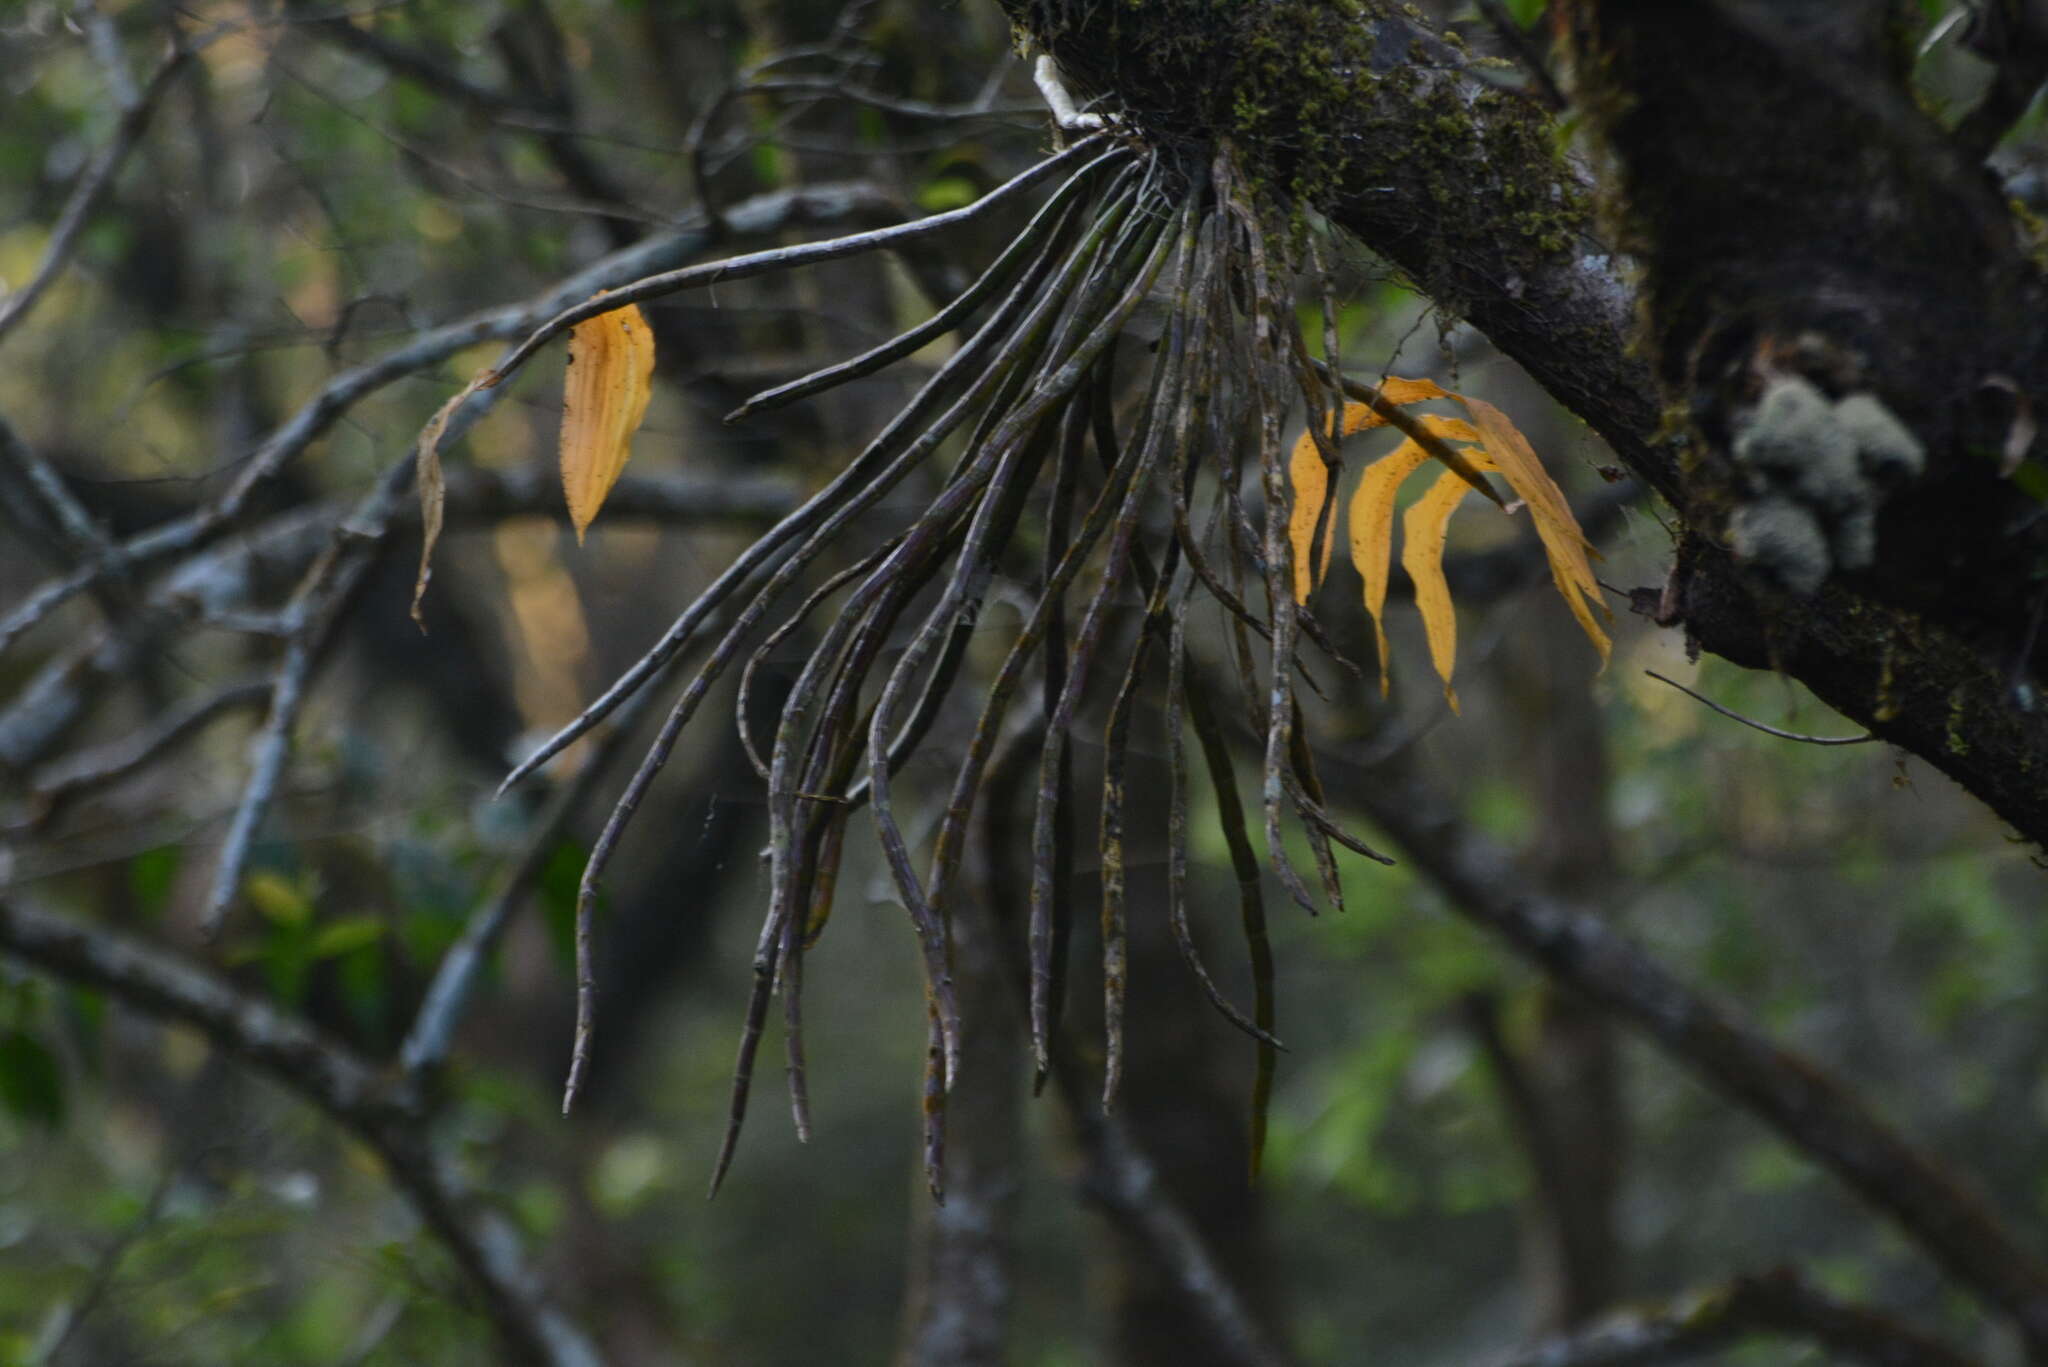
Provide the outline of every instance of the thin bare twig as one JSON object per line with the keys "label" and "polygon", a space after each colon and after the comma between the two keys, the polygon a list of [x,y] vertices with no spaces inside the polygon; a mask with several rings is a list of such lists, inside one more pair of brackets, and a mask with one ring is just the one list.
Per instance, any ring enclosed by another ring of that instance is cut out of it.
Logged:
{"label": "thin bare twig", "polygon": [[1100,139],[1088,139],[1042,161],[967,206],[900,224],[818,242],[770,249],[695,266],[644,276],[609,290],[601,299],[592,297],[565,308],[531,332],[514,350],[475,386],[493,388],[518,370],[542,346],[581,322],[625,306],[684,291],[884,249],[969,222],[1002,205],[1084,153],[1100,150]]}
{"label": "thin bare twig", "polygon": [[118,108],[124,111],[134,108],[141,100],[142,95],[127,64],[114,20],[94,0],[87,0],[78,9],[78,18],[82,21],[89,51],[105,76]]}
{"label": "thin bare twig", "polygon": [[[414,470],[411,461],[402,459],[389,468],[381,481],[336,528],[334,540],[308,571],[283,616],[282,633],[289,642],[273,683],[269,716],[252,745],[251,775],[222,847],[209,897],[201,916],[200,930],[208,939],[216,935],[238,891],[256,831],[271,802],[291,747],[291,737],[311,672],[341,612],[384,546]],[[585,1060],[588,1040],[589,954],[587,906],[579,915],[578,947],[580,999],[577,1060]],[[572,1084],[582,1071],[572,1067]]]}
{"label": "thin bare twig", "polygon": [[1819,746],[1845,746],[1877,742],[1880,738],[1872,732],[1850,737],[1823,737],[1789,732],[1749,718],[1720,704],[1690,688],[1656,672],[1645,670],[1646,675],[1676,689],[1718,713],[1753,729],[1780,739]]}
{"label": "thin bare twig", "polygon": [[1073,1110],[1088,1160],[1082,1187],[1089,1197],[1117,1214],[1176,1287],[1190,1314],[1206,1325],[1222,1360],[1244,1367],[1288,1367],[1294,1359],[1261,1324],[1191,1218],[1166,1192],[1156,1167],[1116,1117]]}
{"label": "thin bare twig", "polygon": [[302,17],[299,26],[314,36],[372,62],[394,75],[406,79],[429,91],[480,112],[498,116],[522,116],[542,122],[517,124],[524,131],[574,133],[574,129],[545,119],[550,112],[543,103],[472,81],[425,51],[394,40],[375,30],[347,19]]}
{"label": "thin bare twig", "polygon": [[0,301],[0,343],[24,321],[37,302],[65,270],[91,216],[128,158],[144,135],[169,86],[193,58],[194,48],[180,45],[158,67],[135,100],[124,108],[113,136],[81,174],[55,223],[36,269],[23,286]]}
{"label": "thin bare twig", "polygon": [[1042,107],[1036,103],[994,104],[978,100],[965,104],[939,104],[905,98],[831,79],[798,76],[794,77],[765,77],[747,83],[742,93],[789,93],[822,94],[904,117],[943,121],[1014,117],[1036,114]]}
{"label": "thin bare twig", "polygon": [[38,764],[88,712],[108,687],[129,677],[136,664],[176,628],[212,609],[230,609],[253,600],[276,567],[295,575],[325,546],[339,513],[333,509],[315,507],[281,515],[248,536],[237,538],[187,560],[157,585],[122,630],[102,630],[54,656],[0,711],[0,769],[26,770]]}
{"label": "thin bare twig", "polygon": [[[485,180],[382,122],[362,114],[353,102],[333,92],[273,55],[270,67],[349,120],[401,152],[407,164],[428,168],[474,194],[511,207],[554,213],[597,216],[607,227],[607,237],[614,249],[624,249],[650,227],[670,223],[675,216],[629,205],[568,137],[542,133],[543,146],[567,152],[577,176],[564,175],[572,191],[567,197],[535,193],[516,180],[508,183]],[[562,157],[554,156],[559,169]]]}
{"label": "thin bare twig", "polygon": [[163,1167],[142,1209],[128,1225],[101,1249],[83,1293],[64,1308],[62,1326],[55,1338],[31,1358],[35,1367],[56,1367],[82,1326],[88,1323],[113,1286],[121,1265],[131,1250],[157,1226],[167,1198],[181,1175],[182,1162],[174,1160]]}
{"label": "thin bare twig", "polygon": [[[102,554],[108,547],[106,536],[49,463],[23,441],[6,420],[0,417],[0,474],[11,484],[21,486],[34,510],[24,509],[24,516],[38,516],[64,541],[73,558]],[[33,534],[33,525],[23,529]]]}
{"label": "thin bare twig", "polygon": [[119,739],[76,754],[36,772],[30,779],[31,825],[42,826],[78,796],[113,783],[164,754],[220,716],[267,700],[273,688],[268,680],[249,679],[220,688],[170,709],[149,725]]}
{"label": "thin bare twig", "polygon": [[[1294,1358],[1265,1326],[1201,1230],[1165,1184],[1155,1164],[1119,1116],[1103,1112],[1078,1063],[1070,1033],[1063,1028],[1049,1041],[1049,1080],[1069,1120],[1083,1159],[1080,1194],[1115,1217],[1118,1227],[1134,1239],[1176,1295],[1189,1318],[1206,1329],[1217,1360],[1238,1367],[1290,1367]],[[1027,998],[1034,969],[1013,930],[1029,911],[1022,898],[1024,880],[992,867],[982,888],[988,895],[963,898],[955,911],[971,940],[993,940],[1007,960],[1007,975],[1013,998]],[[983,828],[1010,831],[1020,814],[1006,790],[992,794]],[[1035,784],[1027,746],[1019,786],[1027,800]],[[986,846],[992,860],[1000,854],[999,845]],[[1018,734],[1022,739],[1038,728],[1027,725]],[[998,789],[1008,790],[1013,782],[1001,777]],[[992,975],[995,966],[983,964],[981,970]]]}
{"label": "thin bare twig", "polygon": [[[329,543],[348,506],[332,503],[294,509],[190,558],[159,582],[121,632],[91,637],[51,661],[0,712],[0,768],[29,769],[39,762],[110,686],[130,677],[135,664],[178,626],[197,617],[220,621],[255,600],[267,582],[298,576]],[[622,477],[607,501],[607,516],[622,519],[639,518],[670,526],[775,518],[798,502],[793,487],[772,478],[716,480],[630,474]],[[468,468],[449,472],[447,512],[452,525],[486,523],[522,515],[564,516],[558,475],[542,470],[499,471]],[[417,525],[418,508],[400,507],[389,530],[403,531]]]}

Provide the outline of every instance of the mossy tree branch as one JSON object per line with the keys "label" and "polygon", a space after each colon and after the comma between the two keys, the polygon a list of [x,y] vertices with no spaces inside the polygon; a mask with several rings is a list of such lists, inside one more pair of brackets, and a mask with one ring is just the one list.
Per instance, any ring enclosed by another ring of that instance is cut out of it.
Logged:
{"label": "mossy tree branch", "polygon": [[[1158,0],[1136,9],[1063,0],[1000,0],[1015,22],[1058,59],[1070,80],[1161,146],[1228,138],[1271,188],[1276,206],[1308,205],[1400,267],[1426,295],[1475,326],[1605,439],[1638,477],[1672,503],[1689,530],[1663,604],[1702,647],[1747,666],[1782,669],[1861,724],[1941,768],[2033,840],[2048,840],[2048,713],[2026,710],[2022,683],[2041,663],[2032,633],[2044,520],[1983,453],[2012,431],[2013,395],[2043,391],[2042,343],[2024,324],[2040,315],[2042,283],[2001,208],[1905,97],[1882,5],[1708,4],[1686,7],[1700,50],[1659,29],[1670,7],[1582,4],[1591,80],[1620,150],[1631,247],[1651,265],[1647,292],[1595,229],[1596,183],[1563,155],[1548,116],[1532,102],[1480,79],[1466,54],[1382,0]],[[1881,513],[1878,566],[1832,579],[1818,597],[1792,598],[1757,582],[1722,548],[1730,499],[1724,446],[1760,354],[1819,330],[1822,356],[1785,364],[1847,366],[1837,389],[1874,390],[1929,446],[1928,474]],[[1694,119],[1684,155],[1657,150],[1656,129]],[[1741,213],[1704,216],[1700,196],[1740,193]],[[1777,148],[1757,187],[1743,188],[1758,145]],[[1878,176],[1877,193],[1834,164],[1846,157]],[[1706,52],[1719,84],[1697,74],[1673,72]],[[1743,261],[1724,269],[1705,265],[1740,246]],[[1642,355],[1643,311],[1659,367]],[[1704,164],[1712,184],[1681,187]],[[1826,136],[1785,135],[1810,120]],[[1867,259],[1841,266],[1845,241]],[[1742,220],[1778,219],[1741,237]]]}

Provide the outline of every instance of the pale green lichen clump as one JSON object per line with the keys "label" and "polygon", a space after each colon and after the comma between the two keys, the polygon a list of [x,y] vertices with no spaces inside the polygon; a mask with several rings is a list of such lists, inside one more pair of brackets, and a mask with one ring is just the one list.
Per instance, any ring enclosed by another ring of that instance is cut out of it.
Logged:
{"label": "pale green lichen clump", "polygon": [[1868,569],[1876,559],[1876,512],[1889,488],[1918,474],[1926,462],[1923,444],[1872,393],[1858,393],[1833,401],[1812,382],[1795,374],[1774,376],[1757,406],[1739,423],[1731,451],[1745,484],[1745,497],[1729,521],[1730,541],[1739,559],[1790,591],[1803,596],[1816,591],[1832,569]]}
{"label": "pale green lichen clump", "polygon": [[1729,521],[1729,541],[1738,559],[1778,587],[1802,597],[1816,592],[1832,568],[1828,542],[1812,512],[1788,499],[1773,497],[1739,506]]}

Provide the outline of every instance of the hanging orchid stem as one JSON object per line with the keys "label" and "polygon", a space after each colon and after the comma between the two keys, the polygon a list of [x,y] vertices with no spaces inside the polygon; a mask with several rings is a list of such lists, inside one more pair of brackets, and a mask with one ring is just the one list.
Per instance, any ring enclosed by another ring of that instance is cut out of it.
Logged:
{"label": "hanging orchid stem", "polygon": [[[737,1053],[727,1124],[709,1185],[715,1193],[735,1155],[772,999],[781,995],[790,1104],[799,1137],[811,1134],[801,1007],[805,955],[828,924],[849,819],[865,806],[924,968],[928,1039],[924,1092],[926,1181],[942,1200],[946,1096],[959,1077],[962,1004],[952,982],[950,912],[966,832],[1005,719],[1036,664],[1043,707],[1032,830],[1028,948],[1032,1051],[1041,1082],[1052,1062],[1074,923],[1072,730],[1107,687],[1100,833],[1105,1110],[1114,1105],[1125,1071],[1128,888],[1124,875],[1131,726],[1140,702],[1164,683],[1170,791],[1167,918],[1180,953],[1210,1002],[1257,1045],[1252,1150],[1256,1166],[1276,1056],[1274,982],[1257,858],[1237,792],[1225,716],[1188,651],[1188,618],[1204,596],[1228,623],[1247,727],[1262,740],[1261,807],[1269,865],[1300,906],[1342,905],[1335,845],[1382,860],[1325,811],[1295,699],[1297,641],[1327,642],[1294,596],[1283,429],[1291,390],[1304,394],[1321,441],[1338,429],[1345,393],[1308,355],[1292,310],[1297,263],[1228,153],[1171,156],[1099,135],[1042,163],[998,192],[1007,199],[1061,169],[1066,175],[984,273],[930,319],[865,353],[752,397],[728,419],[736,422],[877,372],[952,332],[962,344],[838,476],[741,555],[608,690],[505,780],[523,779],[705,642],[592,852],[577,902],[578,1028],[565,1105],[581,1085],[594,1024],[593,913],[605,867],[684,728],[732,664],[741,661],[735,711],[745,750],[767,787],[769,891]],[[924,866],[898,814],[891,779],[912,755],[933,749],[989,592],[1040,499],[1044,509],[1031,605],[981,698]],[[1198,739],[1232,858],[1254,998],[1249,1013],[1228,1000],[1197,953],[1189,903],[1188,725]],[[971,214],[964,210],[897,230],[673,273],[614,289],[603,306],[873,249]],[[808,629],[807,652],[767,738],[746,726],[759,666]],[[960,438],[926,506],[906,520],[878,517],[880,502]],[[1321,901],[1291,866],[1282,835],[1290,812],[1304,831],[1319,874]],[[599,304],[565,309],[516,350],[494,380]],[[1125,345],[1134,319],[1150,303],[1166,315],[1158,346]],[[1131,589],[1146,605],[1135,632],[1113,624]],[[1140,379],[1144,394],[1128,405],[1118,395]],[[1199,526],[1194,506],[1207,489],[1211,510]]]}

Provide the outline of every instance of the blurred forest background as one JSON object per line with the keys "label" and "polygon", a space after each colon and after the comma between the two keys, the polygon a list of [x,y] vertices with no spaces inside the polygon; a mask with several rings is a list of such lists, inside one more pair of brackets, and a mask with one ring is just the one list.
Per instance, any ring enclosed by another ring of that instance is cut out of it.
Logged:
{"label": "blurred forest background", "polygon": [[[506,1361],[507,1318],[615,1363],[1484,1363],[1613,1311],[1792,1267],[1805,1285],[1933,1329],[1986,1363],[2019,1362],[2018,1343],[1811,1155],[1491,939],[1468,904],[1530,891],[1608,919],[1691,985],[1829,1073],[1974,1189],[2037,1250],[2048,1232],[2048,934],[2039,857],[1939,774],[1879,744],[1824,746],[1760,735],[1647,672],[1794,734],[1857,734],[1788,680],[1688,654],[1616,596],[1615,655],[1605,673],[1557,599],[1523,522],[1469,513],[1453,527],[1462,717],[1446,709],[1410,605],[1394,611],[1393,696],[1332,668],[1310,723],[1334,807],[1371,836],[1378,811],[1478,856],[1482,885],[1343,858],[1349,909],[1311,918],[1268,896],[1281,1039],[1261,1174],[1247,1179],[1256,1048],[1203,1000],[1164,924],[1165,737],[1156,704],[1137,713],[1130,773],[1131,1026],[1118,1126],[1050,1090],[1034,1099],[1004,964],[983,962],[949,1172],[986,1230],[936,1223],[918,1168],[924,1017],[917,951],[860,818],[841,873],[839,920],[809,958],[813,1140],[795,1141],[768,1061],[730,1179],[707,1205],[763,891],[761,792],[722,696],[686,734],[611,867],[597,948],[599,1020],[589,1089],[567,1121],[556,1113],[575,1009],[569,926],[581,863],[646,736],[588,744],[536,784],[493,798],[508,763],[579,712],[755,534],[843,465],[952,343],[821,399],[723,427],[742,399],[930,317],[1006,240],[1002,216],[882,253],[651,303],[660,367],[634,462],[584,546],[569,532],[554,467],[561,366],[531,366],[450,456],[449,519],[420,633],[407,615],[420,532],[410,497],[384,498],[427,417],[553,306],[531,308],[574,273],[628,251],[652,270],[964,206],[1040,157],[1054,134],[999,8],[979,0],[4,0],[0,42],[0,610],[124,540],[240,494],[226,534],[64,604],[0,653],[0,903],[142,940],[273,1008],[242,1057],[156,998],[0,957],[0,1364],[456,1364]],[[1429,376],[1505,408],[1568,490],[1618,590],[1658,585],[1671,550],[1656,504],[1511,363],[1341,241],[1343,354],[1359,373]],[[1250,1000],[1231,856],[1208,798],[1193,810],[1195,931],[1226,994]],[[496,910],[508,917],[451,1047],[407,1038],[442,958]],[[1015,900],[1030,800],[1021,774],[996,783],[975,868],[988,901]],[[274,1033],[303,1021],[427,1098],[392,1120]],[[899,813],[924,840],[974,710],[955,703],[898,784]],[[1985,78],[1938,4],[1926,15],[1922,80],[1932,108],[1966,110]],[[252,768],[279,764],[216,939],[199,934]],[[1477,50],[1515,55],[1499,20],[1543,47],[1537,4],[1425,5]],[[997,586],[967,666],[985,678],[1018,625],[1035,539],[1026,530],[1016,586]],[[1316,608],[1337,639],[1372,659],[1356,575],[1341,555]],[[1259,1330],[1249,1346],[1215,1331],[1186,1272],[1195,1247]],[[2031,117],[1998,154],[2019,193],[2040,194],[2048,141]],[[763,718],[807,651],[801,632],[768,656],[749,704]],[[1830,1361],[1798,1339],[1757,1339],[1715,1361]],[[1074,731],[1081,793],[1098,768],[1106,695]],[[1093,958],[1079,952],[1077,1047],[1097,1037]],[[1099,882],[1087,839],[1071,879],[1084,941]],[[304,697],[272,746],[280,668]],[[916,478],[873,514],[884,523],[920,503]],[[345,517],[385,519],[367,542],[334,535]]]}

